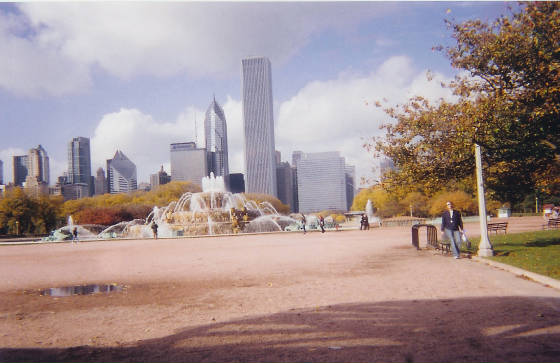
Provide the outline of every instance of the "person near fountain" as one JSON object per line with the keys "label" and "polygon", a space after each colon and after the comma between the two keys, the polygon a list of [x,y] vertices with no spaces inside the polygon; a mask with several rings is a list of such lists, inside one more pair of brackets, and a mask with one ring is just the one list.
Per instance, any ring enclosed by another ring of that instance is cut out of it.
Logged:
{"label": "person near fountain", "polygon": [[369,220],[366,214],[362,214],[360,225],[360,230],[369,230]]}
{"label": "person near fountain", "polygon": [[441,230],[444,234],[450,241],[451,249],[455,259],[459,259],[460,257],[461,233],[463,229],[463,224],[461,215],[458,211],[454,210],[452,202],[448,201],[446,205],[448,210],[442,214],[442,219]]}
{"label": "person near fountain", "polygon": [[301,212],[302,219],[303,220],[301,220],[304,233],[305,235],[306,233],[306,218],[304,214],[302,213]]}
{"label": "person near fountain", "polygon": [[153,235],[154,239],[157,239],[158,237],[158,226],[154,220],[152,223],[151,229],[152,227]]}
{"label": "person near fountain", "polygon": [[76,243],[76,245],[79,241],[78,235],[78,231],[77,227],[74,227],[72,231],[72,243]]}
{"label": "person near fountain", "polygon": [[324,225],[325,225],[324,217],[322,216],[320,216],[319,219],[319,225],[321,229],[321,232],[324,233],[325,233]]}

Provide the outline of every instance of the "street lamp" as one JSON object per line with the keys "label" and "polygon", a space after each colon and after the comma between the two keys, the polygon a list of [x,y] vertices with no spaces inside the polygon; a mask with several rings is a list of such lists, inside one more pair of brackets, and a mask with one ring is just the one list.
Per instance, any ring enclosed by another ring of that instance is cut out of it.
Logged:
{"label": "street lamp", "polygon": [[483,177],[482,172],[481,149],[479,144],[475,144],[475,157],[476,167],[477,181],[478,199],[480,222],[480,237],[481,235],[478,251],[478,256],[488,257],[493,255],[493,248],[489,240],[487,228],[487,222]]}

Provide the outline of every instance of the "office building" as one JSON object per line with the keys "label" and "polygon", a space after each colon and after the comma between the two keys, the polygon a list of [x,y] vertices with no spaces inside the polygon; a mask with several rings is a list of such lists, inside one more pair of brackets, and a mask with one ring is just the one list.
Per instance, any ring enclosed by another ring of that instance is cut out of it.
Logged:
{"label": "office building", "polygon": [[297,182],[299,205],[299,211],[305,213],[316,212],[324,210],[347,211],[346,176],[346,170],[345,159],[340,156],[339,152],[321,152],[319,153],[310,153],[302,154],[300,160],[297,161]]}
{"label": "office building", "polygon": [[277,167],[277,184],[278,199],[283,203],[290,206],[290,211],[295,212],[297,208],[295,207],[294,198],[294,170],[288,162],[281,162]]}
{"label": "office building", "polygon": [[13,156],[13,172],[14,184],[17,186],[23,186],[24,183],[28,174],[28,155],[22,155],[20,156]]}
{"label": "office building", "polygon": [[107,178],[108,192],[112,194],[131,192],[137,190],[137,172],[136,165],[130,160],[126,156],[121,150],[117,150],[113,158],[108,160],[107,161]]}
{"label": "office building", "polygon": [[221,176],[227,179],[229,174],[228,155],[227,130],[226,118],[223,110],[214,98],[206,112],[204,124],[205,132],[205,146],[207,154],[207,170],[209,176],[211,172],[216,176]]}
{"label": "office building", "polygon": [[105,172],[103,168],[99,167],[96,173],[96,175],[94,185],[94,194],[96,195],[100,195],[108,193],[107,184],[107,180],[105,174]]}
{"label": "office building", "polygon": [[164,171],[163,165],[162,164],[161,169],[158,173],[150,175],[150,186],[151,190],[153,190],[159,186],[162,185],[169,183],[171,181],[171,177]]}
{"label": "office building", "polygon": [[27,155],[13,156],[13,172],[14,184],[18,186],[23,186],[28,177],[32,177],[35,181],[43,183],[49,184],[50,180],[49,158],[44,148],[40,145],[36,148],[30,149]]}
{"label": "office building", "polygon": [[229,175],[229,191],[233,193],[244,193],[245,189],[244,179],[244,175],[241,173],[234,173]]}
{"label": "office building", "polygon": [[295,167],[296,167],[298,161],[301,160],[302,156],[304,153],[301,151],[293,151],[292,154],[292,166]]}
{"label": "office building", "polygon": [[3,170],[3,162],[4,161],[0,160],[0,185],[4,185]]}
{"label": "office building", "polygon": [[197,148],[195,142],[188,142],[186,143],[175,143],[170,145],[171,180],[176,181],[190,181],[201,187],[202,185],[202,178],[208,175],[206,148]]}
{"label": "office building", "polygon": [[30,176],[38,182],[44,183],[48,185],[50,183],[50,179],[49,158],[45,149],[39,144],[38,147],[29,150],[27,161],[28,163],[28,177]]}
{"label": "office building", "polygon": [[29,174],[26,178],[24,190],[26,194],[35,198],[42,196],[40,195],[45,195],[49,194],[49,188],[47,183],[39,179],[39,177],[35,177]]}
{"label": "office building", "polygon": [[[84,183],[75,183],[73,184],[64,184],[60,185],[60,193],[63,197],[65,201],[70,200],[74,200],[88,197],[90,193],[90,188],[88,184]],[[56,191],[53,193],[56,194]]]}
{"label": "office building", "polygon": [[274,129],[271,64],[267,58],[261,57],[242,59],[242,113],[244,129],[245,186],[248,193],[262,193],[277,196]]}
{"label": "office building", "polygon": [[356,175],[355,166],[347,165],[346,164],[345,170],[346,188],[347,210],[350,210],[352,205],[355,194],[356,186]]}
{"label": "office building", "polygon": [[81,137],[76,137],[71,140],[68,145],[68,184],[84,184],[88,185],[89,189],[88,195],[92,195],[94,191],[94,187],[92,181],[90,147],[90,142],[89,138]]}

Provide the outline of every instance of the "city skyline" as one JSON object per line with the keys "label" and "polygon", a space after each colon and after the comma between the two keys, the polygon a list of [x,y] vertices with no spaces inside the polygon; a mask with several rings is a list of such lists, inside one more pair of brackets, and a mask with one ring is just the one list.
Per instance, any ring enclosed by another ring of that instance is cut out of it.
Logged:
{"label": "city skyline", "polygon": [[[202,140],[204,113],[214,93],[227,118],[230,173],[243,172],[241,82],[240,60],[252,55],[265,56],[272,62],[276,149],[286,156],[297,150],[309,152],[337,150],[356,168],[357,177],[376,177],[369,171],[377,162],[362,147],[364,137],[379,135],[379,125],[388,120],[374,101],[386,99],[389,106],[398,103],[417,93],[432,99],[449,95],[438,87],[441,81],[452,79],[455,73],[442,53],[432,51],[432,46],[452,44],[451,34],[444,22],[444,18],[492,20],[518,4],[498,2],[462,2],[404,3],[393,2],[263,3],[126,3],[0,3],[0,39],[5,46],[0,64],[0,158],[3,162],[4,183],[13,181],[12,156],[26,154],[28,149],[41,143],[50,155],[51,183],[67,169],[66,148],[68,140],[80,136],[91,139],[92,170],[98,170],[119,148],[138,165],[138,182],[145,181],[162,166],[170,171],[169,144]],[[432,70],[433,82],[426,81],[426,70]],[[213,24],[213,32],[207,32],[209,21]],[[116,16],[123,18],[120,22],[110,21]]]}

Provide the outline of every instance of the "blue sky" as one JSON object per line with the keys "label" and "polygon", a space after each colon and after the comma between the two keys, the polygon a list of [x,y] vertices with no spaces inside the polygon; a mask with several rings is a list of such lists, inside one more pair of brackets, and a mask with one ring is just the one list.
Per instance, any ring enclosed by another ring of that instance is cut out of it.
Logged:
{"label": "blue sky", "polygon": [[[389,104],[397,104],[416,94],[435,99],[449,95],[439,87],[440,81],[452,78],[456,72],[442,53],[432,51],[432,46],[454,44],[443,19],[462,21],[469,19],[493,20],[516,3],[504,2],[182,2],[159,3],[153,2],[53,2],[0,3],[0,160],[4,160],[4,183],[12,181],[11,156],[23,154],[30,148],[43,145],[50,157],[52,182],[67,169],[66,146],[73,137],[82,136],[92,139],[92,173],[120,149],[137,165],[139,182],[149,181],[149,174],[157,172],[162,164],[169,173],[169,143],[194,141],[196,129],[201,135],[204,114],[214,95],[224,110],[227,118],[230,172],[243,172],[241,102],[241,58],[248,56],[267,56],[272,64],[276,149],[282,151],[282,160],[291,161],[291,151],[317,152],[338,150],[356,168],[358,177],[375,178],[376,161],[362,148],[363,138],[380,135],[379,125],[388,119],[372,103],[385,98]],[[427,69],[435,75],[431,83],[425,77]]]}

